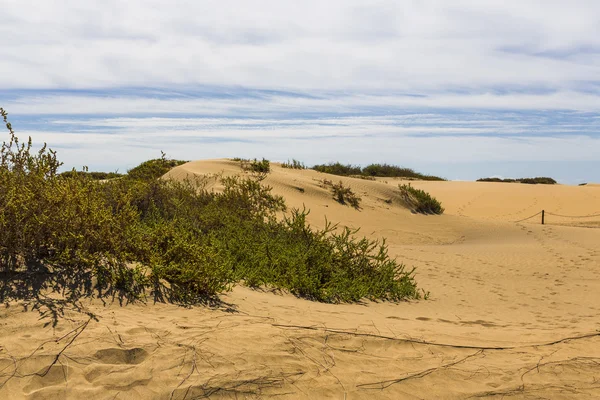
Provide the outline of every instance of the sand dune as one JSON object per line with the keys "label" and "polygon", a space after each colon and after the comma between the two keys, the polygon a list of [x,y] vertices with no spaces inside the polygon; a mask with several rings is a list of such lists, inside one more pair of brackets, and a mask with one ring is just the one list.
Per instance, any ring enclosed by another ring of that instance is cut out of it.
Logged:
{"label": "sand dune", "polygon": [[[254,291],[240,286],[222,297],[226,305],[218,309],[199,307],[188,309],[166,304],[104,305],[96,299],[83,306],[97,318],[69,309],[55,328],[36,311],[24,311],[21,303],[0,307],[0,398],[146,399],[249,398],[413,399],[511,398],[532,399],[600,398],[600,228],[600,187],[596,185],[577,186],[468,182],[410,182],[437,197],[447,210],[443,216],[414,215],[399,202],[396,179],[367,180],[337,177],[308,170],[291,170],[275,165],[265,182],[292,207],[309,207],[311,224],[322,225],[326,219],[357,228],[366,236],[386,239],[391,252],[408,266],[417,268],[418,285],[431,294],[428,300],[401,303],[321,304],[278,293]],[[169,172],[169,178],[182,179],[189,175],[240,174],[239,164],[225,159],[187,163]],[[343,181],[363,198],[361,211],[335,203],[321,180]],[[516,223],[545,209],[547,225],[541,225],[541,215]]]}

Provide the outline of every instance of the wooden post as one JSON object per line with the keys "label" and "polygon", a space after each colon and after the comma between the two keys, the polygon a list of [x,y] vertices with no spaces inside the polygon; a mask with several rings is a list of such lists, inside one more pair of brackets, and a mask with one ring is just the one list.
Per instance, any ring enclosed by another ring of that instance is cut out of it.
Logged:
{"label": "wooden post", "polygon": [[545,222],[545,210],[542,210],[542,215],[541,219],[542,217],[541,222],[543,226]]}

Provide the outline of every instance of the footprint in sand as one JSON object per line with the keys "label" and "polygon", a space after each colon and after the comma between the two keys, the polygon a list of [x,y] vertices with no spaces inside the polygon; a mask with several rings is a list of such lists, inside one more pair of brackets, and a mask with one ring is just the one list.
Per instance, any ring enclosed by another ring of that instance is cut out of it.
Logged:
{"label": "footprint in sand", "polygon": [[147,351],[141,348],[124,349],[116,348],[108,348],[99,350],[96,352],[94,357],[99,360],[100,363],[107,364],[124,364],[133,365],[142,363],[148,356]]}
{"label": "footprint in sand", "polygon": [[32,377],[29,383],[24,388],[25,391],[30,393],[37,390],[51,386],[60,384],[64,384],[72,373],[72,368],[66,365],[55,364],[49,368],[45,367],[38,371]]}

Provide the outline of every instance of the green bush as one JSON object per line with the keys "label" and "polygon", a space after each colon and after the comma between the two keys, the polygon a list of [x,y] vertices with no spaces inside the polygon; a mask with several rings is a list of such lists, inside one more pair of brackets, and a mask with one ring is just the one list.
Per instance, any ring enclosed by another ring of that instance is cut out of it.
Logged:
{"label": "green bush", "polygon": [[207,301],[239,282],[252,286],[266,285],[286,289],[299,296],[321,301],[354,301],[364,298],[397,300],[419,297],[413,273],[389,257],[385,243],[355,238],[353,232],[329,225],[322,230],[312,228],[306,222],[307,211],[294,210],[280,218],[286,210],[284,199],[271,193],[271,188],[262,185],[260,176],[222,178],[224,190],[220,193],[206,191],[201,180],[174,181],[158,178],[167,166],[178,164],[172,160],[145,163],[123,178],[101,182],[86,174],[56,174],[60,165],[55,152],[44,147],[37,153],[32,151],[31,141],[21,145],[7,121],[5,111],[1,109],[11,139],[2,145],[0,163],[0,302],[12,298],[44,300],[47,291],[56,291],[73,301],[83,296],[115,296],[128,299],[143,299],[150,296],[159,301],[172,301],[186,304]]}
{"label": "green bush", "polygon": [[441,214],[445,211],[440,202],[428,193],[424,191],[405,184],[399,185],[400,195],[405,204],[415,213],[428,214]]}
{"label": "green bush", "polygon": [[319,301],[332,302],[358,301],[363,298],[391,300],[395,301],[410,298],[419,298],[413,276],[414,270],[406,271],[404,266],[389,257],[385,243],[380,243],[363,238],[359,239],[354,237],[355,231],[351,231],[347,228],[336,233],[336,227],[329,224],[322,230],[315,230],[306,223],[307,211],[294,210],[282,222],[251,227],[256,236],[252,238],[244,233],[245,229],[240,229],[230,243],[229,251],[235,258],[237,276],[253,287],[265,285],[287,289],[299,296]]}
{"label": "green bush", "polygon": [[336,175],[344,176],[357,175],[361,175],[361,169],[359,166],[345,165],[338,162],[334,163],[313,166],[312,169],[321,172]]}
{"label": "green bush", "polygon": [[534,178],[521,178],[517,179],[518,182],[528,184],[557,184],[557,181],[552,178],[548,177],[536,177]]}
{"label": "green bush", "polygon": [[356,209],[360,209],[360,204],[361,198],[352,191],[350,187],[345,187],[341,181],[337,184],[330,183],[330,184],[334,199],[341,204],[345,205],[349,205]]}
{"label": "green bush", "polygon": [[264,158],[260,161],[256,159],[251,160],[243,159],[234,159],[234,161],[239,161],[243,170],[252,172],[260,174],[266,174],[271,171],[270,166],[270,161]]}
{"label": "green bush", "polygon": [[188,161],[169,159],[167,159],[165,153],[162,153],[162,157],[158,159],[154,159],[146,161],[135,167],[129,170],[127,174],[129,178],[143,180],[153,180],[161,177],[173,168],[186,163]]}

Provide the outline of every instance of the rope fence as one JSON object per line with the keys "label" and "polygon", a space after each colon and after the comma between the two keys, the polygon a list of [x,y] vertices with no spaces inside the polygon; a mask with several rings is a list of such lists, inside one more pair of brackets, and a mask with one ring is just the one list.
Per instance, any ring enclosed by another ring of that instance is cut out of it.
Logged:
{"label": "rope fence", "polygon": [[521,222],[529,220],[540,215],[541,215],[541,225],[545,224],[545,218],[547,215],[552,216],[554,216],[562,218],[569,218],[576,219],[589,218],[600,217],[600,213],[596,214],[592,214],[576,216],[572,215],[566,215],[558,214],[550,212],[545,212],[547,211],[543,210],[539,212],[530,216],[513,222],[518,223],[516,222]]}
{"label": "rope fence", "polygon": [[537,213],[526,218],[524,218],[513,222],[520,222],[528,220],[541,214],[542,214],[542,211],[541,211]]}
{"label": "rope fence", "polygon": [[557,214],[549,212],[544,213],[547,215],[551,215],[560,217],[571,218],[586,218],[599,217],[600,215],[600,214],[593,214],[581,216],[570,216]]}

